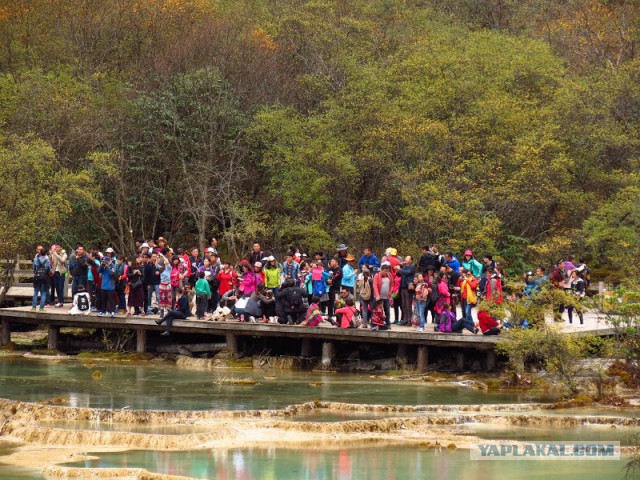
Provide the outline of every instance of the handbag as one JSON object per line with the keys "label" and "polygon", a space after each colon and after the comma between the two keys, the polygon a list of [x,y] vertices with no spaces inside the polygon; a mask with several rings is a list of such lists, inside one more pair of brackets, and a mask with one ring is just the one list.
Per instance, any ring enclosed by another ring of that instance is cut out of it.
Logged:
{"label": "handbag", "polygon": [[130,283],[130,289],[135,289],[141,286],[143,282],[142,281],[139,277],[134,280],[134,281]]}

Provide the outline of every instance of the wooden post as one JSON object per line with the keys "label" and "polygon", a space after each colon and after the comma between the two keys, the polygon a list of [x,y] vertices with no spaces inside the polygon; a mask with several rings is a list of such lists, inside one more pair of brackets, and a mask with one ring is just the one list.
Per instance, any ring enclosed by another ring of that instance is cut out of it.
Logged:
{"label": "wooden post", "polygon": [[237,338],[236,334],[232,333],[227,333],[226,335],[226,339],[227,349],[235,356],[238,352],[238,345]]}
{"label": "wooden post", "polygon": [[322,348],[322,358],[321,363],[323,368],[330,368],[333,363],[335,352],[333,343],[329,342],[324,342]]}
{"label": "wooden post", "polygon": [[139,353],[146,353],[147,335],[147,330],[143,329],[137,329],[136,332],[136,352]]}
{"label": "wooden post", "polygon": [[51,350],[57,350],[58,348],[58,340],[60,327],[49,325],[48,328],[48,349]]}
{"label": "wooden post", "polygon": [[494,350],[489,350],[487,351],[486,362],[486,368],[487,372],[490,372],[495,369],[496,363],[496,354]]}
{"label": "wooden post", "polygon": [[306,358],[311,357],[312,348],[311,339],[309,338],[304,338],[302,339],[301,352],[301,357],[305,357]]}
{"label": "wooden post", "polygon": [[457,368],[460,372],[464,370],[464,352],[460,351],[459,350],[456,354],[456,364]]}
{"label": "wooden post", "polygon": [[1,324],[1,328],[0,345],[5,345],[11,342],[11,333],[10,324],[9,320],[4,319],[6,320],[2,320]]}
{"label": "wooden post", "polygon": [[422,345],[418,347],[417,364],[417,368],[418,372],[426,372],[428,365],[428,347]]}
{"label": "wooden post", "polygon": [[397,348],[396,363],[399,365],[403,366],[407,364],[408,363],[407,346],[406,344],[398,344]]}

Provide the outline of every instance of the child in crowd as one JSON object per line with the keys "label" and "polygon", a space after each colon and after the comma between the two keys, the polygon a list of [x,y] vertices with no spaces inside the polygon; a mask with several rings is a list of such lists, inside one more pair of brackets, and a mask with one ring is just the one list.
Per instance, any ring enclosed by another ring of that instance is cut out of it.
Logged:
{"label": "child in crowd", "polygon": [[211,296],[211,291],[209,283],[205,278],[205,271],[198,271],[198,279],[195,284],[196,306],[196,311],[197,319],[200,320],[204,319],[204,316],[207,309],[208,302]]}
{"label": "child in crowd", "polygon": [[385,321],[386,320],[386,316],[384,308],[384,299],[379,299],[376,304],[373,310],[371,321],[371,331],[386,330],[388,327]]}

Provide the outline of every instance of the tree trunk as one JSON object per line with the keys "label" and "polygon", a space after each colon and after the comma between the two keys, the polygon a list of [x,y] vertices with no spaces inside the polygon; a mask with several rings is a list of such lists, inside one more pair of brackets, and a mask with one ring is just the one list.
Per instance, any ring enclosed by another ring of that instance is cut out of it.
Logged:
{"label": "tree trunk", "polygon": [[2,289],[0,292],[0,305],[3,304],[9,289],[12,287],[15,279],[15,270],[17,265],[19,265],[19,257],[17,253],[13,259],[6,257],[6,265],[2,274]]}

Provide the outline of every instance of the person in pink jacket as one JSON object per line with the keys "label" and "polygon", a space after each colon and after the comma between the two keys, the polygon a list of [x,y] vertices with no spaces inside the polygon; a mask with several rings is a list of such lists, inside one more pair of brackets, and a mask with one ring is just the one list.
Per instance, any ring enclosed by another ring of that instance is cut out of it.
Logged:
{"label": "person in pink jacket", "polygon": [[446,277],[440,272],[436,273],[435,281],[437,286],[439,297],[435,307],[435,312],[439,315],[443,312],[445,303],[450,303],[450,294]]}
{"label": "person in pink jacket", "polygon": [[239,286],[239,289],[243,296],[245,297],[249,296],[255,292],[258,281],[258,278],[253,269],[249,263],[244,261],[239,264],[242,271],[242,280]]}

